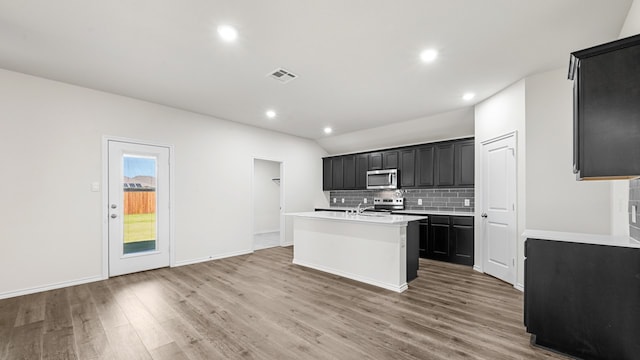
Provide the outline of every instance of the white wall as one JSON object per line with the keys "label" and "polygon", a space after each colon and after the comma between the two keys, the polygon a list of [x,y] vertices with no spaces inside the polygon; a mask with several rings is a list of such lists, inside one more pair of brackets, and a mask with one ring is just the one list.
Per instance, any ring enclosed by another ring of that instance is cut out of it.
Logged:
{"label": "white wall", "polygon": [[567,79],[566,67],[543,73],[526,78],[526,180],[526,228],[533,229],[601,234],[610,234],[611,229],[610,212],[611,193],[609,181],[577,181],[572,171],[573,167],[573,103],[572,82]]}
{"label": "white wall", "polygon": [[634,0],[631,6],[624,23],[620,33],[620,38],[622,38],[638,34],[640,34],[640,0]]}
{"label": "white wall", "polygon": [[[482,142],[513,132],[517,132],[516,138],[517,146],[517,190],[518,194],[516,202],[517,214],[517,234],[521,234],[525,228],[525,195],[526,191],[525,184],[526,165],[525,167],[526,145],[525,108],[525,81],[521,80],[475,106],[475,138],[476,142],[475,153],[476,158],[475,185],[476,190],[475,225],[475,247],[474,251],[475,261],[474,268],[481,271],[483,266],[482,221],[481,215],[483,207],[483,195],[481,190],[483,185],[481,168],[482,164]],[[523,254],[522,241],[518,239],[516,252],[519,254]],[[520,277],[520,265],[518,265],[518,283],[522,284]],[[519,263],[522,258],[518,254]]]}
{"label": "white wall", "polygon": [[[93,280],[102,277],[102,194],[90,191],[91,182],[102,180],[102,135],[118,136],[175,145],[175,257],[178,264],[248,252],[252,247],[251,204],[253,158],[282,159],[284,166],[286,211],[310,211],[316,206],[326,206],[326,199],[321,189],[321,157],[327,154],[315,142],[145,102],[8,71],[0,70],[0,163],[3,167],[0,188],[0,265],[0,298],[75,281]],[[290,239],[291,225],[287,223],[286,228]]]}
{"label": "white wall", "polygon": [[390,125],[358,131],[336,136],[332,136],[317,140],[320,145],[332,155],[350,153],[431,142],[464,137],[474,136],[474,109],[470,107],[444,113],[396,123]]}
{"label": "white wall", "polygon": [[254,159],[254,165],[253,186],[254,234],[279,231],[280,229],[280,183],[272,179],[280,179],[280,163],[273,161]]}

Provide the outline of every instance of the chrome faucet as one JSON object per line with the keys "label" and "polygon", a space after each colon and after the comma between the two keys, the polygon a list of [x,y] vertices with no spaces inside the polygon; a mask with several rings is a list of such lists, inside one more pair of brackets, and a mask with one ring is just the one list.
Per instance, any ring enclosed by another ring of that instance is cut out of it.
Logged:
{"label": "chrome faucet", "polygon": [[356,209],[356,214],[362,214],[365,210],[369,209],[374,208],[373,206],[369,206],[367,207],[361,208],[362,203],[359,203]]}

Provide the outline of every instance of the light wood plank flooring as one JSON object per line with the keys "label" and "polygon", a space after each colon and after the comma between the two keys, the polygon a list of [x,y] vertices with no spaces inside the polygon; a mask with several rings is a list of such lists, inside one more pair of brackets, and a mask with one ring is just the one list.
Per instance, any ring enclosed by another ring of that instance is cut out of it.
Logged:
{"label": "light wood plank flooring", "polygon": [[253,254],[170,269],[161,269],[113,278],[109,280],[0,301],[0,359],[355,359],[559,359],[565,357],[530,346],[522,321],[523,295],[511,286],[464,266],[421,260],[418,279],[410,283],[409,290],[400,294],[291,264],[292,247],[260,250]]}

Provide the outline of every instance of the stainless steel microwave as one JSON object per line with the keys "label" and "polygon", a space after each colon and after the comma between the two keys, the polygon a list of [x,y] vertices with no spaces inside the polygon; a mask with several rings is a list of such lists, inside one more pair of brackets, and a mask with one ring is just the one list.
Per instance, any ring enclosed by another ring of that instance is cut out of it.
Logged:
{"label": "stainless steel microwave", "polygon": [[398,173],[397,169],[387,169],[383,170],[377,170],[367,171],[367,177],[366,179],[367,189],[397,189],[398,181]]}

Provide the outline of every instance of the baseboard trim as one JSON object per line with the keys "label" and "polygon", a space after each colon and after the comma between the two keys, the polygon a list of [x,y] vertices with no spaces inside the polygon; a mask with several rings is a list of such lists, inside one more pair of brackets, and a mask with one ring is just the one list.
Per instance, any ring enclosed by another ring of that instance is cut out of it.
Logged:
{"label": "baseboard trim", "polygon": [[279,245],[282,247],[293,246],[294,243],[292,241],[290,242],[286,242],[282,244]]}
{"label": "baseboard trim", "polygon": [[301,261],[294,258],[292,263],[294,264],[329,273],[347,278],[372,285],[377,286],[389,290],[400,293],[408,289],[408,285],[406,282],[399,286],[392,284],[382,282],[372,279],[355,274],[350,273],[339,270],[334,269],[323,266],[310,263],[305,261]]}
{"label": "baseboard trim", "polygon": [[267,231],[254,232],[254,236],[257,235],[267,234],[274,233],[279,233],[280,231],[279,229],[275,229],[277,230]]}
{"label": "baseboard trim", "polygon": [[518,283],[517,282],[514,286],[514,288],[522,292],[524,292],[524,284]]}
{"label": "baseboard trim", "polygon": [[101,276],[94,276],[75,280],[56,283],[40,286],[33,287],[19,290],[0,293],[0,299],[4,299],[47,291],[89,283],[98,281],[105,280],[105,278]]}
{"label": "baseboard trim", "polygon": [[180,261],[176,261],[172,267],[176,267],[190,265],[204,262],[214,260],[249,254],[253,253],[253,250],[249,249],[250,250],[245,250],[234,252],[225,253],[207,257],[195,259]]}
{"label": "baseboard trim", "polygon": [[481,267],[476,265],[474,265],[473,268],[473,270],[478,271],[476,272],[484,273]]}

